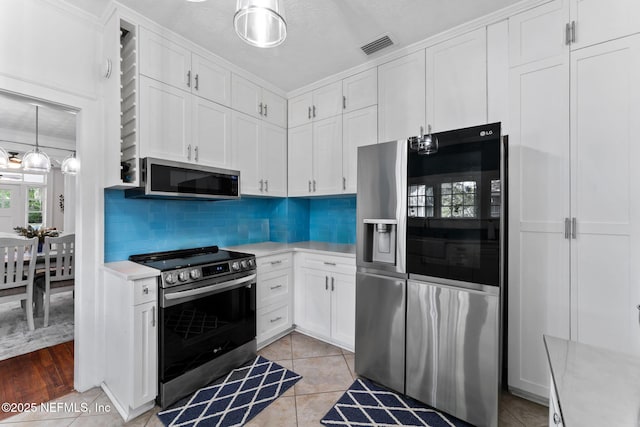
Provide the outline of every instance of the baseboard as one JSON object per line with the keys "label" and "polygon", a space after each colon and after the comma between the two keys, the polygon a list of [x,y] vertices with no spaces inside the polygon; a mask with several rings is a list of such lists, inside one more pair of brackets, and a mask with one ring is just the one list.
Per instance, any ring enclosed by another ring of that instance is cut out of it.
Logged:
{"label": "baseboard", "polygon": [[111,391],[107,385],[103,382],[101,385],[102,389],[109,398],[118,412],[126,423],[148,411],[155,406],[155,401],[149,402],[134,410],[129,411],[127,407],[120,402]]}
{"label": "baseboard", "polygon": [[508,390],[514,395],[519,397],[547,407],[549,407],[549,398],[544,398],[535,394],[525,391],[521,390],[517,388],[509,387]]}

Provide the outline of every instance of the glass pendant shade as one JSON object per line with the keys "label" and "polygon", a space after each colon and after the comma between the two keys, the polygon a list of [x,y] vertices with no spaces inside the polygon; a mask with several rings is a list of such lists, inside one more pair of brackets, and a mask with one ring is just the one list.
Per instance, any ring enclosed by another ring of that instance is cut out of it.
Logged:
{"label": "glass pendant shade", "polygon": [[34,149],[29,151],[23,156],[22,165],[23,170],[30,172],[47,173],[50,171],[51,167],[49,156],[39,150],[38,141],[38,116],[39,108],[36,104],[36,144]]}
{"label": "glass pendant shade", "polygon": [[68,175],[77,175],[80,167],[80,163],[76,156],[75,152],[67,157],[63,160],[61,167],[61,173]]}
{"label": "glass pendant shade", "polygon": [[236,32],[240,38],[249,44],[258,47],[264,48],[275,47],[281,44],[286,39],[286,24],[284,16],[284,11],[280,4],[280,0],[238,0],[234,20],[234,25]]}
{"label": "glass pendant shade", "polygon": [[0,146],[0,168],[7,168],[9,165],[9,156],[7,152],[2,148]]}

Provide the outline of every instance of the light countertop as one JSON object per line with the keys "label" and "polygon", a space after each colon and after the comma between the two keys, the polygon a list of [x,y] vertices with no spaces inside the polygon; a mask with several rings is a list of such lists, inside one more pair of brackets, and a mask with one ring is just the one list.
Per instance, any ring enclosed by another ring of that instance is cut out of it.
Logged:
{"label": "light countertop", "polygon": [[640,426],[640,357],[616,352],[597,347],[549,336],[543,336],[561,411],[565,427],[610,426]]}
{"label": "light countertop", "polygon": [[285,243],[267,242],[252,244],[248,244],[230,247],[225,249],[242,252],[251,253],[258,257],[278,254],[286,252],[299,251],[332,255],[338,255],[355,258],[355,245],[351,244],[339,244],[322,242],[308,241],[303,242]]}
{"label": "light countertop", "polygon": [[160,274],[159,270],[155,269],[136,263],[129,261],[115,261],[117,262],[104,263],[103,268],[107,269],[126,280],[136,280],[159,276]]}

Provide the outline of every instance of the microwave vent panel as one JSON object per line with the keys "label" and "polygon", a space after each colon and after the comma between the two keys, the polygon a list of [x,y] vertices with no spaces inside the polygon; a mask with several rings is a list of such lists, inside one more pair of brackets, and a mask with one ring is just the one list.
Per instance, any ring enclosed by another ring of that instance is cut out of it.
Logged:
{"label": "microwave vent panel", "polygon": [[370,55],[381,50],[394,44],[394,43],[391,39],[388,34],[382,36],[360,47],[366,55]]}

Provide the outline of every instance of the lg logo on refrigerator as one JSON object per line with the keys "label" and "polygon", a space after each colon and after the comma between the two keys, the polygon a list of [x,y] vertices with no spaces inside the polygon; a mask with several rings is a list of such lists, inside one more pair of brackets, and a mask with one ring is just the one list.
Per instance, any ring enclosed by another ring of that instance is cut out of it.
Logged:
{"label": "lg logo on refrigerator", "polygon": [[489,131],[482,131],[480,132],[480,136],[483,137],[493,135],[493,131],[491,130],[487,130]]}

